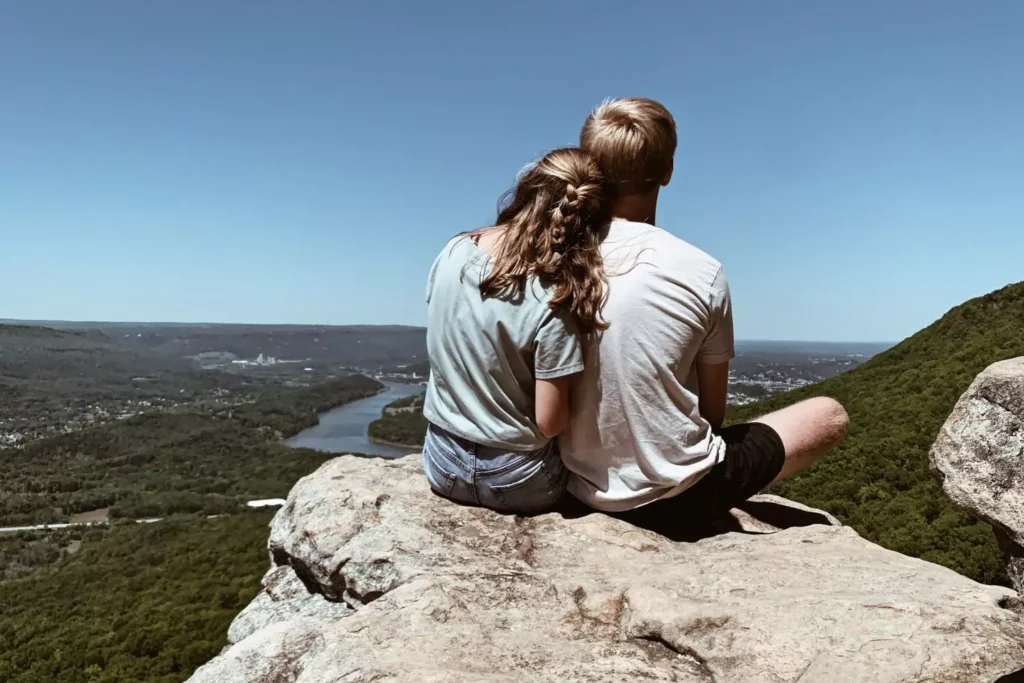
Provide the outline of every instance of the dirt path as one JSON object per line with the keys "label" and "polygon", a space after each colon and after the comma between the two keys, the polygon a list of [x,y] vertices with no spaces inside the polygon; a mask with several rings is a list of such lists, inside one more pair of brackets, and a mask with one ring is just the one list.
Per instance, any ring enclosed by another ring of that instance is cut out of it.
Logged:
{"label": "dirt path", "polygon": [[84,523],[107,522],[109,521],[109,508],[103,508],[80,513],[72,516],[70,520],[71,523]]}

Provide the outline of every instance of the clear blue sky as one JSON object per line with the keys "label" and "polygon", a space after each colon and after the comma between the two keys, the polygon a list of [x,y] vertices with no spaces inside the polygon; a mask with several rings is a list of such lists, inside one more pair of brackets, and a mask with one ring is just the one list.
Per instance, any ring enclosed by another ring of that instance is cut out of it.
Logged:
{"label": "clear blue sky", "polygon": [[1024,2],[923,0],[835,2],[812,0],[721,2],[328,2],[12,0],[0,3],[0,317],[47,319],[423,324],[423,281],[434,256],[451,234],[492,222],[496,200],[522,165],[552,147],[574,143],[587,111],[607,96],[643,95],[662,100],[677,116],[681,136],[675,179],[664,193],[658,222],[722,260],[731,279],[739,338],[897,341],[966,299],[1024,278]]}

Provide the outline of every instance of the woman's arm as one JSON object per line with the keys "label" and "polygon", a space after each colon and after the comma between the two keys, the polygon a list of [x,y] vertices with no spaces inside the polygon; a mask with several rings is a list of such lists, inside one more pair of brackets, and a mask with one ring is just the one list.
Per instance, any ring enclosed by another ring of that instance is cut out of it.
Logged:
{"label": "woman's arm", "polygon": [[569,414],[569,396],[571,375],[548,380],[536,379],[535,401],[536,422],[542,434],[549,439],[558,435],[565,428]]}

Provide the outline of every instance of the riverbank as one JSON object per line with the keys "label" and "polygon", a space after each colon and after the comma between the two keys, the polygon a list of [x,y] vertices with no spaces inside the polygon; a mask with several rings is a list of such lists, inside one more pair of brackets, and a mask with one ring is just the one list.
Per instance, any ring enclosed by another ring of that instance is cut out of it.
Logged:
{"label": "riverbank", "polygon": [[353,375],[349,377],[360,377],[370,381],[377,385],[375,389],[365,389],[360,392],[336,392],[331,390],[337,383],[328,383],[307,388],[306,390],[317,402],[310,401],[305,407],[313,410],[304,422],[293,423],[288,429],[278,430],[279,440],[286,443],[290,439],[319,425],[321,416],[359,401],[376,397],[389,391],[389,386],[375,379],[362,375]]}
{"label": "riverbank", "polygon": [[370,424],[380,419],[386,408],[391,404],[412,398],[422,393],[420,387],[385,381],[385,390],[371,396],[319,415],[319,424],[285,441],[286,445],[295,448],[306,448],[329,453],[353,453],[390,458],[401,457],[421,450],[421,445],[414,443],[421,439],[426,430],[419,434],[405,433],[383,434],[373,430],[375,436],[371,436]]}
{"label": "riverbank", "polygon": [[[229,406],[213,402],[188,410],[152,410],[96,427],[31,442],[16,450],[0,449],[9,464],[0,478],[0,527],[22,527],[90,520],[106,509],[108,518],[135,519],[165,517],[179,513],[209,515],[236,512],[240,500],[281,498],[296,480],[316,469],[324,459],[323,455],[286,449],[279,437],[318,421],[318,413],[329,406],[356,404],[363,400],[387,402],[381,383],[363,376],[345,376],[319,385],[294,387],[261,385],[240,389]],[[71,518],[89,513],[89,518]]]}

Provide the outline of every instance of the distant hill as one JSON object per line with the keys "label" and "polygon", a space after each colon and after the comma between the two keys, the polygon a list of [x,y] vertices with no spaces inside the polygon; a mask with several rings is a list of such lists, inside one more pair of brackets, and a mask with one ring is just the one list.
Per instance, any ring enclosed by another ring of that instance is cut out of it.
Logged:
{"label": "distant hill", "polygon": [[318,362],[354,366],[393,365],[421,361],[426,358],[426,328],[403,326],[368,326],[199,324],[156,323],[57,322],[49,321],[45,325],[62,329],[103,333],[116,345],[179,357],[215,352],[229,353],[239,358],[254,358],[260,354],[281,359],[312,359]]}
{"label": "distant hill", "polygon": [[821,357],[825,356],[848,357],[871,357],[895,345],[890,342],[828,342],[768,340],[741,340],[736,340],[736,350],[738,355],[755,354],[763,356],[780,355],[805,357],[810,356]]}
{"label": "distant hill", "polygon": [[186,401],[219,389],[233,389],[245,384],[244,380],[226,373],[204,372],[185,359],[171,358],[142,349],[127,349],[113,343],[101,330],[74,331],[21,325],[0,325],[0,446],[7,442],[15,442],[9,435],[17,433],[36,436],[49,429],[70,427],[75,420],[99,421],[126,410],[140,409],[148,403],[170,400]]}
{"label": "distant hill", "polygon": [[845,405],[851,417],[851,435],[839,449],[806,472],[775,488],[779,494],[830,511],[870,540],[903,553],[942,564],[971,577],[988,583],[1005,582],[1003,564],[990,527],[954,509],[928,469],[928,449],[960,395],[980,371],[993,362],[1024,355],[1024,283],[1018,283],[962,304],[925,329],[852,370],[815,385],[778,395],[762,402],[730,410],[730,421],[739,422],[813,396],[832,396]]}
{"label": "distant hill", "polygon": [[109,336],[99,330],[75,331],[23,325],[0,325],[0,375],[6,380],[20,380],[33,381],[59,379],[78,379],[101,375],[116,380],[129,376],[140,376],[155,379],[161,376],[185,374],[195,378],[204,376],[194,365],[184,360],[168,359],[152,352],[127,350],[112,341]]}

